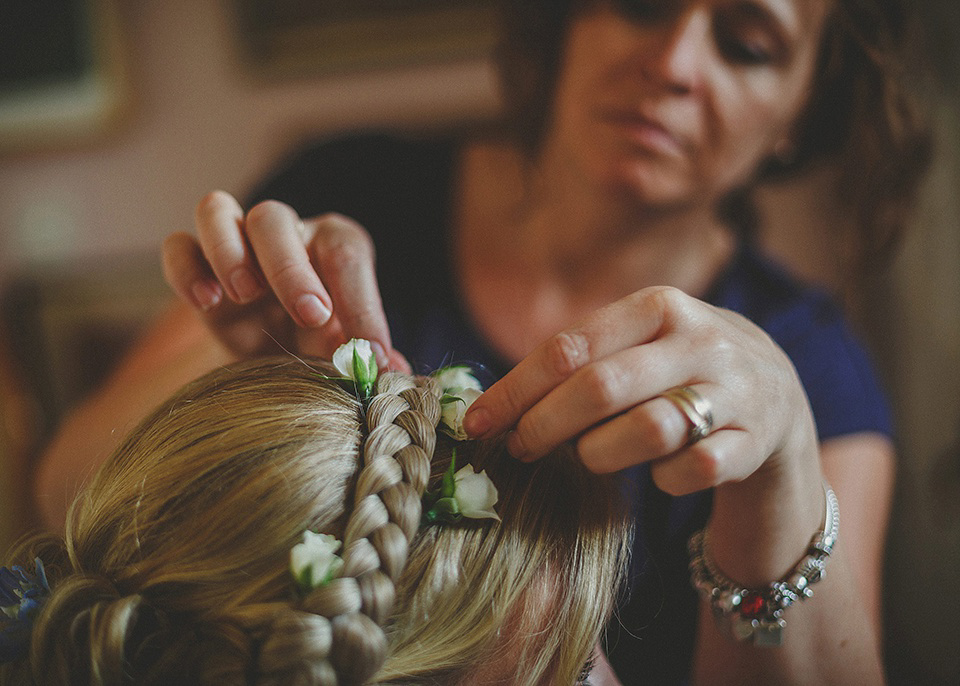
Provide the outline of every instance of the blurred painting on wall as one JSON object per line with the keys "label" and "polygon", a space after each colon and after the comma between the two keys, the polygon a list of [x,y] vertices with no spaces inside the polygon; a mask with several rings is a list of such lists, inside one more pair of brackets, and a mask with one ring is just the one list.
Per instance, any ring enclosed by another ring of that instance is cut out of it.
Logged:
{"label": "blurred painting on wall", "polygon": [[496,0],[350,0],[235,0],[238,12],[241,50],[246,64],[252,72],[265,78],[279,78],[384,68],[486,56],[492,48],[496,32]]}
{"label": "blurred painting on wall", "polygon": [[125,93],[116,0],[32,0],[28,2],[4,2],[0,7],[0,152],[78,143],[103,133],[116,123],[123,109]]}

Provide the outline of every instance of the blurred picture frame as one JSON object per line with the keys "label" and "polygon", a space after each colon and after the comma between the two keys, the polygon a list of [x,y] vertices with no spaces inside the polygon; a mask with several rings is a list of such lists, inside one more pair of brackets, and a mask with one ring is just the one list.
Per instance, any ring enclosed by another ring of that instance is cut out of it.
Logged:
{"label": "blurred picture frame", "polygon": [[68,411],[102,384],[138,336],[170,306],[170,292],[155,254],[129,254],[110,260],[90,258],[26,269],[11,278],[0,293],[0,340],[20,378],[37,416],[36,427],[41,444],[47,440]]}
{"label": "blurred picture frame", "polygon": [[32,2],[7,2],[0,10],[0,154],[28,149],[70,146],[86,142],[112,130],[123,116],[128,104],[128,90],[121,34],[118,0],[37,0]]}
{"label": "blurred picture frame", "polygon": [[497,31],[496,0],[312,0],[236,0],[241,55],[248,70],[256,76],[267,78],[299,77],[391,68],[485,57],[492,51]]}

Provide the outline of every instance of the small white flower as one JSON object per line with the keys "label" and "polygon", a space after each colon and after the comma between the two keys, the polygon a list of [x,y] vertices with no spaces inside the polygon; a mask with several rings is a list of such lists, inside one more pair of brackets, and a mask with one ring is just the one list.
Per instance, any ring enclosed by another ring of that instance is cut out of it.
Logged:
{"label": "small white flower", "polygon": [[372,359],[375,363],[374,355],[369,341],[362,339],[356,339],[354,338],[339,347],[333,355],[332,361],[336,369],[345,377],[358,382],[354,367],[354,353],[356,352],[361,362],[366,366]]}
{"label": "small white flower", "polygon": [[365,395],[369,395],[377,378],[378,370],[376,359],[368,340],[354,338],[339,347],[333,355],[332,360],[335,368],[346,378],[353,380]]}
{"label": "small white flower", "polygon": [[454,394],[458,391],[466,389],[470,389],[482,391],[482,386],[472,373],[472,369],[464,364],[442,368],[436,371],[434,375],[442,390],[446,393]]}
{"label": "small white flower", "polygon": [[466,388],[447,393],[443,402],[441,410],[441,420],[446,426],[450,435],[457,440],[465,440],[469,438],[463,427],[463,420],[466,412],[476,399],[482,394],[480,390],[470,388]]}
{"label": "small white flower", "polygon": [[331,580],[340,570],[343,566],[343,560],[335,554],[342,544],[337,538],[331,535],[316,533],[308,530],[303,533],[303,542],[293,546],[290,557],[291,571],[295,579],[307,590],[312,590]]}
{"label": "small white flower", "polygon": [[474,519],[491,518],[500,522],[500,518],[494,510],[494,506],[498,499],[498,491],[483,469],[478,473],[474,472],[472,465],[466,465],[454,474],[455,488],[454,497],[458,504],[461,516]]}

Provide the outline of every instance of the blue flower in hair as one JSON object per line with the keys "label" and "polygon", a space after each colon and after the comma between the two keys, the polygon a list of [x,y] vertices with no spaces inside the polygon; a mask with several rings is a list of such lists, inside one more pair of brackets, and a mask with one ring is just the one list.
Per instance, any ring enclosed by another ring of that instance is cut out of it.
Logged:
{"label": "blue flower in hair", "polygon": [[42,561],[37,557],[35,561],[36,569],[34,574],[27,573],[21,566],[16,565],[11,568],[0,567],[0,663],[15,661],[25,657],[29,648],[32,625],[50,591]]}

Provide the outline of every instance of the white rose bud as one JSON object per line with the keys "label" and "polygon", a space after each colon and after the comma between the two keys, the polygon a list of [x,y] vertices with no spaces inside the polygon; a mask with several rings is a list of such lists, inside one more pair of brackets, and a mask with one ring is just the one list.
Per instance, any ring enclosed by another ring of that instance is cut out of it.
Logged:
{"label": "white rose bud", "polygon": [[472,465],[466,465],[454,474],[455,488],[454,496],[462,516],[475,519],[489,518],[501,521],[494,509],[498,499],[498,491],[483,469],[480,473],[474,473]]}
{"label": "white rose bud", "polygon": [[312,590],[331,580],[340,570],[343,566],[343,560],[334,553],[341,547],[341,542],[332,535],[315,533],[308,530],[303,534],[303,542],[295,545],[291,550],[290,560],[292,576],[306,589]]}
{"label": "white rose bud", "polygon": [[468,436],[464,430],[463,421],[465,413],[477,398],[482,394],[479,389],[467,388],[448,393],[441,407],[441,421],[447,428],[450,435],[457,440],[467,440]]}
{"label": "white rose bud", "polygon": [[458,365],[439,369],[433,374],[442,390],[446,393],[455,394],[458,390],[471,389],[482,391],[482,386],[472,373],[472,369],[465,365]]}
{"label": "white rose bud", "polygon": [[352,339],[335,350],[332,359],[334,366],[343,377],[354,380],[364,397],[369,395],[377,378],[378,370],[376,359],[371,347],[370,342],[364,339]]}

